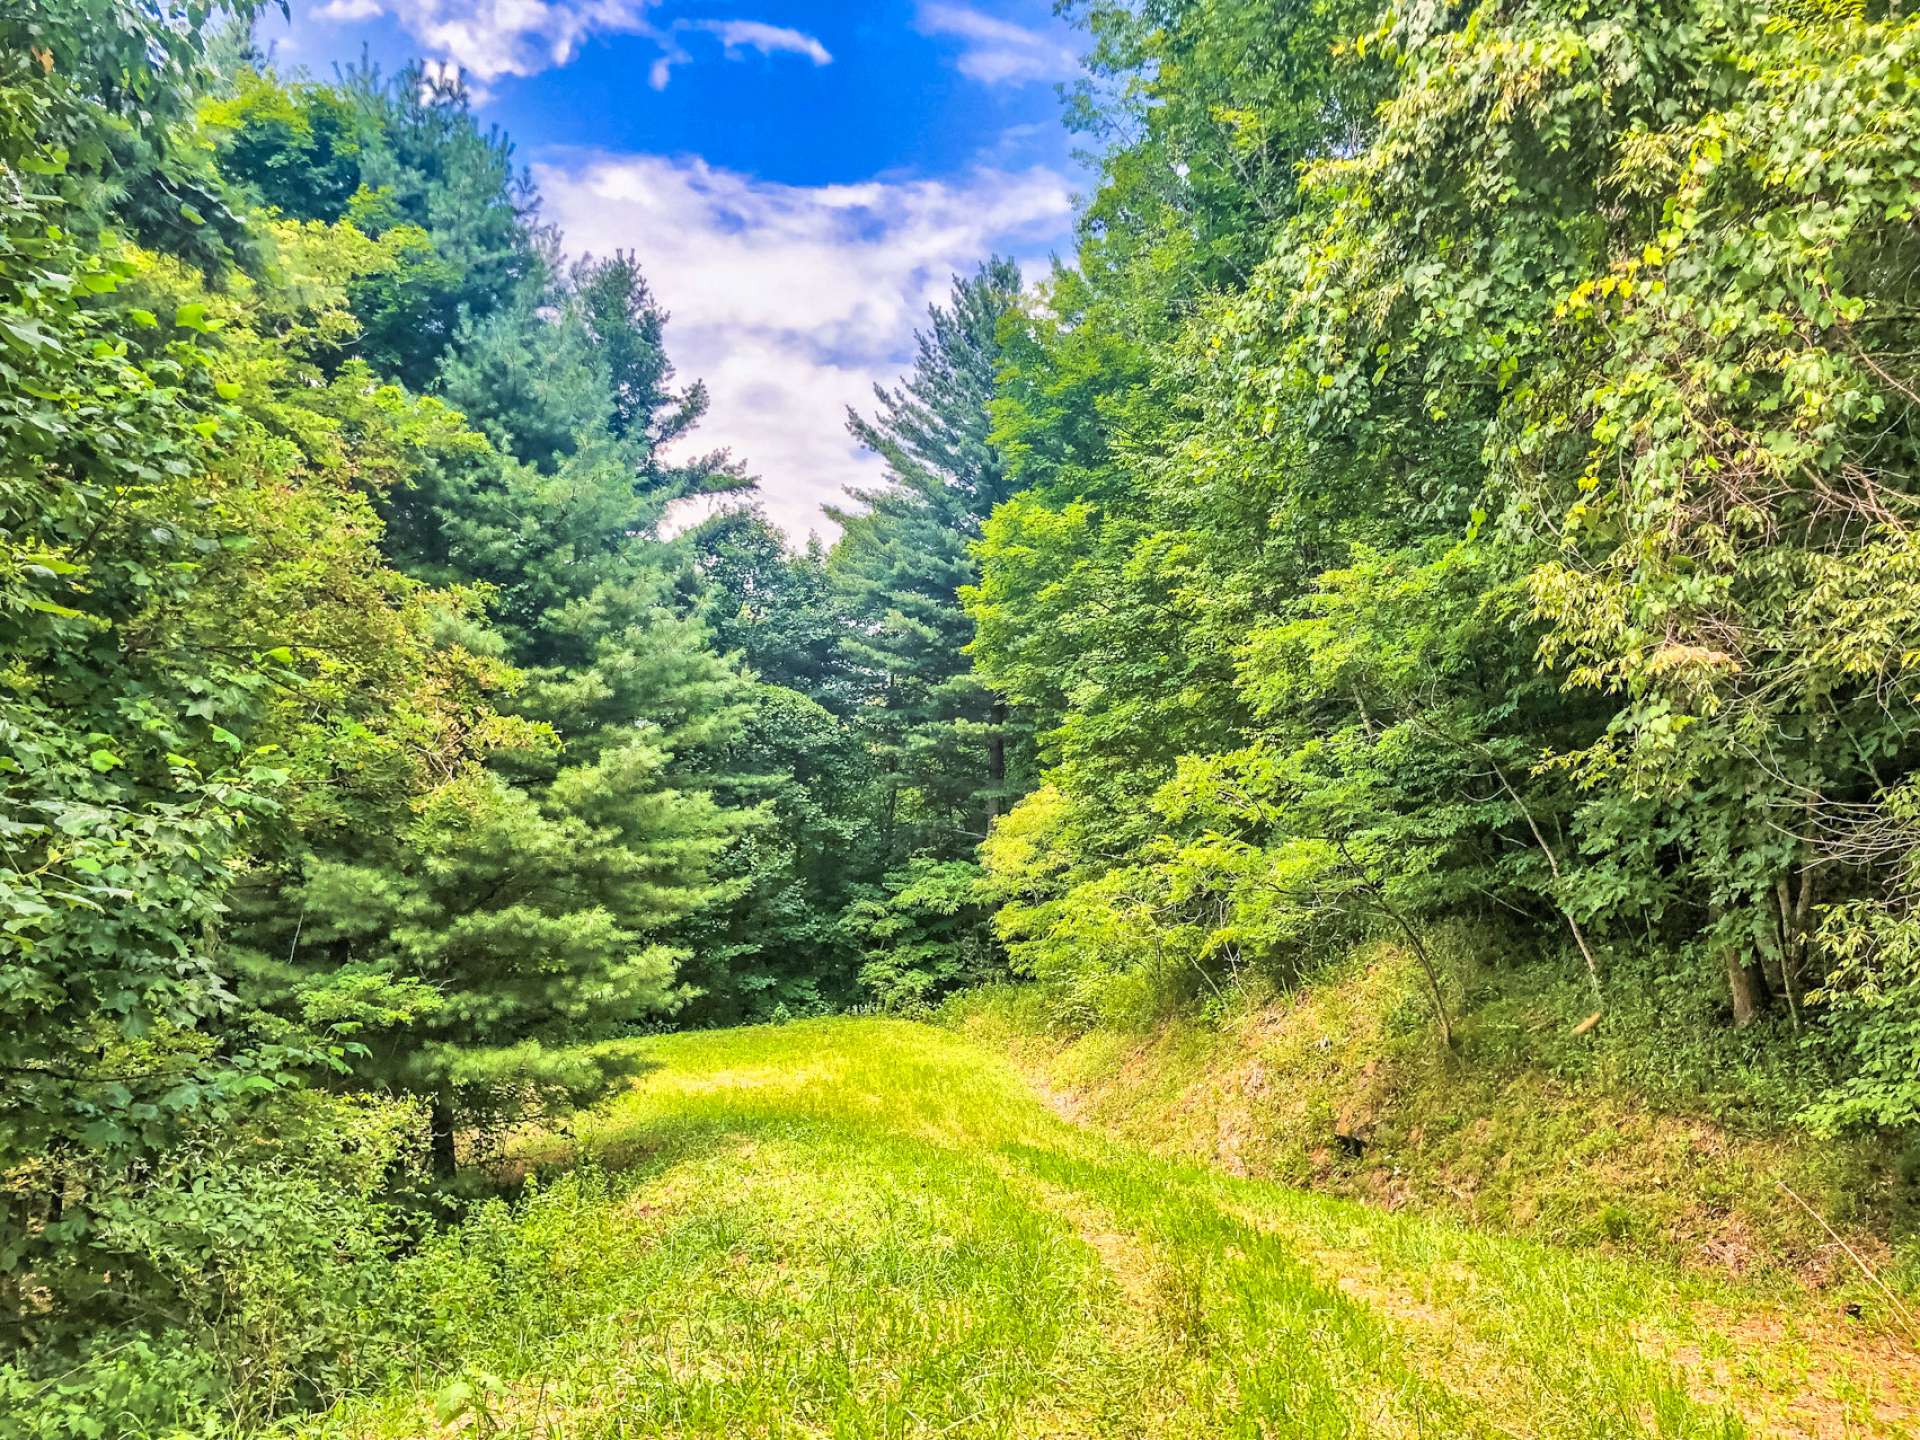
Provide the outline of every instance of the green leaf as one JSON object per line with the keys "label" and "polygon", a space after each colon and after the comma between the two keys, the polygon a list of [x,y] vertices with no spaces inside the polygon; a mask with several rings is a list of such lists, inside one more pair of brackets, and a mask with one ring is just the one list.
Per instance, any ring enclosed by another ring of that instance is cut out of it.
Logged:
{"label": "green leaf", "polygon": [[200,333],[212,333],[222,327],[222,322],[217,319],[209,319],[206,302],[195,301],[183,304],[176,309],[174,323],[177,328],[183,328]]}
{"label": "green leaf", "polygon": [[69,152],[63,147],[53,147],[39,154],[30,154],[19,158],[17,162],[19,168],[27,173],[39,175],[56,175],[66,172],[69,160]]}
{"label": "green leaf", "polygon": [[55,339],[42,328],[38,321],[28,318],[0,318],[0,332],[17,345],[28,350],[39,350],[56,345]]}

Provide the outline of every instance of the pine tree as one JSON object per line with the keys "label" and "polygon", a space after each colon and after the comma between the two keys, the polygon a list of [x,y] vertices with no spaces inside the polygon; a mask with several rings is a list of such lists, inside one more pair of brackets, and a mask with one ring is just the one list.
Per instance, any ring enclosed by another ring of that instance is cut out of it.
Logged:
{"label": "pine tree", "polygon": [[1010,728],[1005,708],[973,675],[966,649],[973,632],[959,593],[978,577],[969,547],[1007,487],[1006,468],[989,437],[1000,319],[1016,303],[1021,279],[1012,261],[994,260],[954,285],[949,305],[931,307],[929,327],[917,335],[917,361],[899,389],[875,388],[880,408],[872,420],[849,412],[849,430],[887,463],[885,483],[851,493],[862,508],[829,510],[844,530],[828,562],[850,625],[845,647],[871,694],[862,718],[891,788],[885,825],[888,847],[896,858],[968,856],[1008,796]]}
{"label": "pine tree", "polygon": [[309,942],[326,948],[327,970],[307,995],[309,1020],[338,1019],[342,1002],[372,1014],[369,1069],[385,1081],[428,1094],[434,1102],[434,1155],[442,1173],[452,1169],[455,1119],[484,1117],[529,1094],[576,1102],[621,1071],[615,1053],[576,1048],[680,1003],[673,926],[736,888],[716,876],[715,863],[743,819],[714,798],[709,772],[739,721],[741,679],[710,649],[704,627],[679,600],[686,555],[651,538],[665,502],[635,485],[651,462],[641,446],[603,433],[585,439],[551,471],[503,458],[451,471],[466,487],[441,492],[435,518],[446,541],[446,577],[491,587],[506,655],[525,678],[509,709],[541,728],[546,741],[501,752],[487,769],[470,768],[435,791],[393,857],[316,859],[303,890]]}
{"label": "pine tree", "polygon": [[522,304],[545,283],[552,236],[533,221],[534,201],[530,180],[514,168],[511,144],[497,131],[481,132],[459,82],[431,76],[415,65],[390,78],[369,65],[349,70],[339,85],[291,84],[251,71],[235,77],[232,93],[208,107],[220,171],[242,194],[298,219],[352,223],[369,236],[405,235],[399,264],[356,280],[353,309],[362,322],[353,353],[418,393],[426,391],[459,332],[500,309]]}
{"label": "pine tree", "polygon": [[[427,1096],[436,1168],[453,1170],[455,1128],[537,1103],[580,1101],[623,1069],[617,1051],[589,1044],[681,1004],[679,926],[742,888],[718,863],[747,818],[744,799],[716,794],[720,766],[743,713],[743,680],[713,649],[694,607],[689,549],[657,538],[666,507],[683,494],[737,488],[749,482],[725,455],[668,458],[706,407],[701,387],[676,392],[663,348],[664,318],[630,256],[566,267],[550,237],[533,225],[502,140],[479,135],[457,94],[376,85],[364,76],[346,91],[366,118],[361,184],[344,218],[378,235],[388,263],[349,284],[363,366],[410,387],[432,389],[477,429],[456,443],[418,447],[403,478],[380,488],[389,557],[419,580],[487,595],[492,626],[462,628],[458,641],[511,667],[515,686],[486,755],[444,773],[391,833],[321,837],[278,916],[256,928],[252,977],[270,1004],[356,1041],[355,1078]],[[405,305],[432,311],[424,338],[387,336]],[[259,98],[239,129],[243,136],[273,107]],[[302,92],[304,113],[327,111],[325,92]],[[284,166],[274,178],[291,201],[299,188]],[[329,167],[314,182],[339,188]]]}

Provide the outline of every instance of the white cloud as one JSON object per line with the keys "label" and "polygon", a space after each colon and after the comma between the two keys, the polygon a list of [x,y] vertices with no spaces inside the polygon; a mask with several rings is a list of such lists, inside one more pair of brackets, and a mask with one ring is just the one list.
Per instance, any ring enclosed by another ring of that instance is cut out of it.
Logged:
{"label": "white cloud", "polygon": [[457,61],[466,72],[484,82],[503,76],[525,76],[570,62],[586,39],[597,34],[651,34],[646,15],[657,0],[331,0],[315,13],[319,18],[344,22],[390,15],[409,35],[439,56]]}
{"label": "white cloud", "polygon": [[1055,37],[966,5],[923,0],[916,14],[916,28],[926,35],[960,39],[964,44],[956,64],[961,73],[986,85],[1011,84],[1066,79],[1076,72],[1078,61],[1072,48]]}
{"label": "white cloud", "polygon": [[763,478],[762,499],[772,517],[797,536],[826,527],[818,507],[839,497],[845,485],[877,479],[877,463],[844,430],[846,406],[870,409],[874,382],[891,383],[910,361],[912,332],[952,279],[995,251],[1035,261],[1066,237],[1072,210],[1068,181],[1048,169],[981,170],[942,180],[880,179],[854,184],[800,187],[769,183],[710,166],[697,158],[592,153],[534,167],[548,217],[558,222],[574,253],[634,249],[672,317],[667,343],[683,379],[704,378],[712,393],[712,411],[690,448],[729,445]]}
{"label": "white cloud", "polygon": [[673,67],[692,60],[677,36],[690,29],[717,35],[729,60],[743,58],[746,53],[798,55],[825,66],[833,57],[816,37],[787,27],[740,19],[682,22],[663,28],[650,19],[660,0],[328,0],[314,13],[321,19],[347,24],[389,14],[404,31],[437,57],[456,61],[470,77],[484,83],[505,76],[526,76],[569,63],[588,39],[603,35],[638,35],[651,40],[661,51],[648,70],[654,88],[664,88]]}
{"label": "white cloud", "polygon": [[752,20],[677,21],[661,39],[663,51],[649,69],[649,84],[656,90],[664,89],[669,82],[673,68],[692,62],[693,57],[677,38],[686,31],[706,32],[720,38],[726,59],[741,60],[749,50],[767,56],[783,53],[804,56],[820,67],[832,63],[833,56],[815,36],[793,29]]}
{"label": "white cloud", "polygon": [[715,20],[691,23],[690,28],[706,31],[719,37],[730,55],[744,49],[752,49],[764,55],[791,53],[807,57],[817,66],[831,64],[833,57],[816,37],[794,29],[748,20]]}

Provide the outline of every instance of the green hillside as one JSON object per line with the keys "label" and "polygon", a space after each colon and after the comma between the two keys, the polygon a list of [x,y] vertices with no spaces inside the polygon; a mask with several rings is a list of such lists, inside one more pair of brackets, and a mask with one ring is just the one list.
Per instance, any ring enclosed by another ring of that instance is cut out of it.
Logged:
{"label": "green hillside", "polygon": [[0,0],[0,1440],[788,1436],[1918,1437],[1920,1389],[1920,7],[1865,0]]}
{"label": "green hillside", "polygon": [[1585,1255],[1158,1159],[1055,1114],[1001,1056],[937,1028],[893,1020],[844,1019],[661,1038],[640,1047],[649,1073],[581,1123],[571,1141],[533,1140],[517,1148],[532,1191],[518,1209],[496,1200],[412,1258],[407,1302],[422,1315],[422,1355],[408,1383],[337,1410],[300,1434],[335,1437],[500,1436],[1646,1436],[1905,1435],[1920,1413],[1920,1367],[1907,1344],[1836,1307],[1648,1263]]}

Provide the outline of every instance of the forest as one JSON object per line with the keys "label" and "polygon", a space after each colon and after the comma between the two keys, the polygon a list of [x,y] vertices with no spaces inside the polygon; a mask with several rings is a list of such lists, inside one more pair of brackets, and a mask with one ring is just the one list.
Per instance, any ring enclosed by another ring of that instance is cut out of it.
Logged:
{"label": "forest", "polygon": [[276,68],[250,39],[256,0],[13,0],[0,19],[0,1437],[242,1435],[325,1410],[418,1363],[452,1322],[420,1270],[497,1197],[516,1144],[648,1079],[657,1037],[856,1013],[921,1020],[1011,983],[1056,1034],[1226,1018],[1248,995],[1292,994],[1363,943],[1391,943],[1417,981],[1403,1024],[1447,1064],[1485,971],[1551,984],[1625,1054],[1683,1056],[1797,1134],[1884,1154],[1895,1213],[1920,1213],[1920,26],[1895,0],[1066,0],[1086,55],[1065,110],[1094,167],[1071,252],[1043,273],[986,254],[921,321],[912,367],[846,421],[887,477],[846,493],[835,539],[799,548],[760,510],[754,457],[702,449],[707,387],[673,366],[672,296],[650,288],[646,248],[569,255],[514,150],[449,73],[358,65],[327,78]]}

